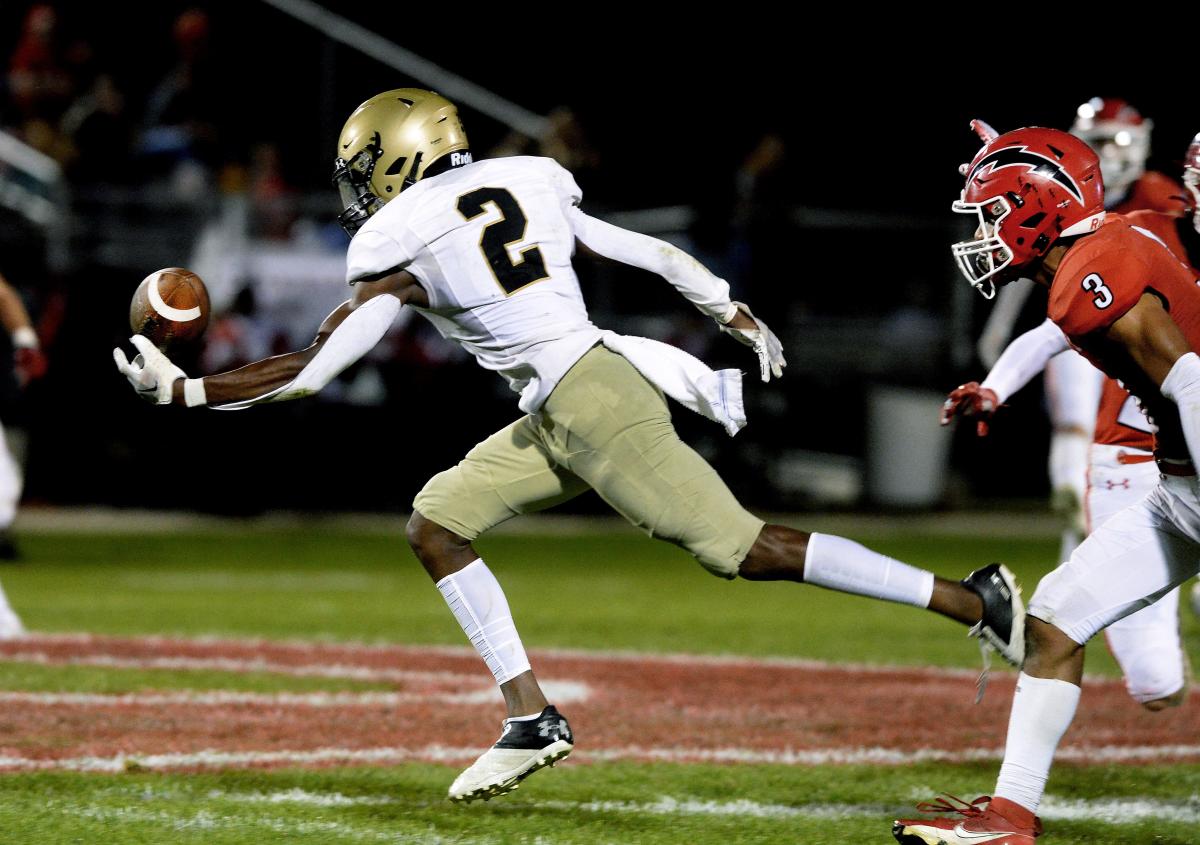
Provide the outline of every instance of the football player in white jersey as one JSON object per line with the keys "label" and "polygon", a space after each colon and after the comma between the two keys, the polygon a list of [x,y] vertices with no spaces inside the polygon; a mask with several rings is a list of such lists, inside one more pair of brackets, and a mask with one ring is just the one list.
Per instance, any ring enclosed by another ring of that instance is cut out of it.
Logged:
{"label": "football player in white jersey", "polygon": [[582,193],[569,173],[549,158],[517,157],[474,162],[455,106],[435,93],[401,88],[372,97],[351,114],[339,138],[335,180],[345,202],[341,222],[352,233],[347,274],[353,296],[326,319],[311,347],[206,378],[189,378],[143,337],[130,338],[141,354],[132,362],[115,349],[116,364],[143,398],[162,404],[240,408],[314,393],[378,342],[405,304],[415,309],[513,387],[525,416],[474,447],[458,465],[432,478],[416,497],[407,539],[497,681],[509,714],[500,740],[453,782],[449,797],[466,801],[510,792],[527,775],[570,753],[574,742],[568,723],[546,699],[534,676],[499,584],[471,544],[482,532],[518,514],[536,512],[591,489],[646,533],[682,546],[720,577],[802,582],[931,609],[972,627],[981,644],[1017,664],[1023,655],[1023,604],[1010,572],[993,563],[960,582],[942,579],[841,538],[767,524],[742,508],[708,463],[678,438],[663,393],[736,433],[743,424],[740,371],[714,372],[695,358],[666,344],[600,330],[590,321],[572,264],[577,241],[596,253],[663,275],[690,302],[757,355],[762,381],[780,376],[785,363],[779,340],[745,305],[730,300],[729,286],[677,247],[591,218],[579,208]]}

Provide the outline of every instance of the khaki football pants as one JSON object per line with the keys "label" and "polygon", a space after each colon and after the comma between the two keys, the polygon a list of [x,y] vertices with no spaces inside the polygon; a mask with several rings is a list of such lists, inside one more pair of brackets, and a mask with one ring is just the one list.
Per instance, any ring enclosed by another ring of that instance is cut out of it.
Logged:
{"label": "khaki football pants", "polygon": [[681,440],[673,427],[665,398],[626,359],[599,345],[584,355],[560,381],[537,416],[527,415],[475,446],[458,465],[433,477],[414,499],[413,507],[432,522],[472,541],[486,530],[516,515],[541,511],[592,488],[623,517],[652,536],[687,548],[711,573],[733,579],[765,523],[742,508],[712,467]]}

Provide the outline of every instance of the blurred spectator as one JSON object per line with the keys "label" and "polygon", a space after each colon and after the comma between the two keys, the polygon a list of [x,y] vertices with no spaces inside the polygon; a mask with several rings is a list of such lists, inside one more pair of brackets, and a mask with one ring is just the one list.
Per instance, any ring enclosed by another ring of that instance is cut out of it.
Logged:
{"label": "blurred spectator", "polygon": [[139,151],[162,174],[169,178],[176,193],[185,197],[194,197],[209,188],[217,138],[216,117],[219,113],[220,89],[217,73],[208,51],[209,21],[206,12],[191,8],[176,19],[173,32],[177,53],[176,64],[152,91],[147,106]]}
{"label": "blurred spectator", "polygon": [[130,151],[132,138],[132,126],[126,111],[125,97],[110,74],[100,73],[89,90],[72,104],[64,116],[61,124],[63,133],[70,141],[73,154],[67,168],[68,176],[75,182],[81,184],[123,184],[132,180]]}
{"label": "blurred spectator", "polygon": [[206,334],[201,363],[204,372],[220,372],[236,368],[287,349],[287,342],[280,331],[258,313],[256,297],[252,283],[247,282],[238,292],[229,310],[214,319]]}
{"label": "blurred spectator", "polygon": [[10,60],[7,81],[12,113],[5,120],[27,144],[61,162],[70,158],[70,144],[59,130],[59,121],[76,90],[82,68],[91,57],[91,46],[79,39],[65,44],[60,32],[58,13],[51,4],[39,3],[30,7],[23,22],[22,31]]}
{"label": "blurred spectator", "polygon": [[10,61],[8,84],[12,103],[23,122],[32,119],[55,121],[66,106],[74,90],[74,80],[68,67],[58,34],[58,14],[51,4],[40,3],[31,6],[26,15],[19,40]]}
{"label": "blurred spectator", "polygon": [[789,253],[794,249],[794,225],[791,220],[795,201],[785,174],[788,147],[779,133],[769,132],[760,137],[735,174],[735,200],[730,268],[742,282],[742,295],[755,302],[767,314],[781,314],[775,318],[780,322],[787,309],[797,298],[797,291],[789,285],[780,284],[780,276],[792,263]]}
{"label": "blurred spectator", "polygon": [[254,222],[258,236],[278,240],[288,239],[297,216],[295,203],[296,191],[287,181],[282,171],[282,162],[279,147],[272,143],[260,143],[253,148],[251,159],[249,191],[254,213]]}
{"label": "blurred spectator", "polygon": [[595,147],[589,141],[583,125],[574,111],[567,106],[559,106],[547,116],[547,129],[541,137],[535,139],[514,130],[489,152],[489,157],[500,157],[520,155],[532,155],[550,157],[572,173],[580,184],[586,189],[593,173],[597,170],[600,164],[600,156]]}

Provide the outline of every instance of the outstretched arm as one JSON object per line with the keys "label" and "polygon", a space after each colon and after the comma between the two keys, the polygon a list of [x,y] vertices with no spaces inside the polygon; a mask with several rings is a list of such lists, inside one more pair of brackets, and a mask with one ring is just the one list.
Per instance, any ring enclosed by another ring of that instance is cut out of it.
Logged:
{"label": "outstretched arm", "polygon": [[1021,335],[1009,344],[990,371],[981,386],[994,391],[1001,404],[1043,370],[1050,359],[1070,348],[1067,338],[1052,320],[1047,319],[1043,323]]}
{"label": "outstretched arm", "polygon": [[759,359],[761,380],[767,382],[772,375],[779,378],[786,363],[779,340],[764,322],[755,317],[747,305],[730,300],[729,284],[713,274],[691,255],[664,241],[619,227],[589,216],[576,207],[571,207],[567,213],[577,239],[590,251],[608,258],[655,273],[663,277],[700,311],[714,319],[726,333],[754,350]]}
{"label": "outstretched arm", "polygon": [[735,318],[738,310],[731,300],[728,283],[711,273],[697,260],[682,250],[662,240],[627,230],[585,214],[577,207],[572,207],[567,213],[574,232],[579,241],[590,250],[605,257],[652,272],[663,277],[702,312],[724,325]]}
{"label": "outstretched arm", "polygon": [[1054,322],[1048,319],[1039,326],[1021,335],[1007,347],[982,383],[972,382],[961,385],[950,393],[942,408],[941,424],[947,426],[956,415],[975,419],[977,435],[987,435],[990,419],[1009,396],[1024,386],[1045,367],[1050,358],[1070,348],[1066,337]]}
{"label": "outstretched arm", "polygon": [[125,363],[124,352],[115,351],[118,367],[144,396],[162,404],[206,405],[223,409],[240,409],[262,402],[287,400],[316,393],[341,372],[358,360],[382,338],[405,302],[420,301],[423,293],[410,274],[402,271],[376,281],[356,283],[353,297],[333,311],[323,322],[313,343],[305,349],[262,360],[232,371],[198,379],[189,379],[145,339],[136,336],[131,339],[142,353],[142,365]]}

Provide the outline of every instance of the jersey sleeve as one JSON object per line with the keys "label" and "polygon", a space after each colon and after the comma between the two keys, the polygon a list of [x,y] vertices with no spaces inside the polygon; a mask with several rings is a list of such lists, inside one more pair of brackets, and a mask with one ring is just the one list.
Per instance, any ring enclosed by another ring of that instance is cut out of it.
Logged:
{"label": "jersey sleeve", "polygon": [[1114,248],[1110,245],[1084,243],[1067,255],[1055,274],[1048,305],[1048,315],[1070,339],[1106,329],[1123,316],[1139,301],[1150,279],[1150,269],[1132,244],[1129,248]]}
{"label": "jersey sleeve", "polygon": [[547,158],[542,160],[547,173],[553,185],[561,206],[565,209],[579,206],[582,200],[582,192],[572,174],[553,159]]}
{"label": "jersey sleeve", "polygon": [[389,271],[402,269],[413,260],[413,256],[407,253],[397,240],[377,230],[363,229],[352,239],[347,255],[347,283],[352,285],[359,281],[377,277]]}

